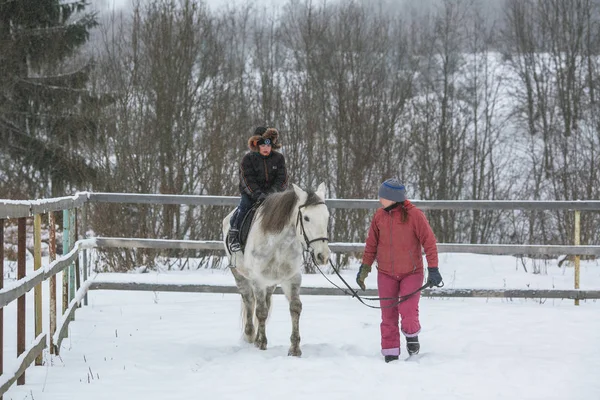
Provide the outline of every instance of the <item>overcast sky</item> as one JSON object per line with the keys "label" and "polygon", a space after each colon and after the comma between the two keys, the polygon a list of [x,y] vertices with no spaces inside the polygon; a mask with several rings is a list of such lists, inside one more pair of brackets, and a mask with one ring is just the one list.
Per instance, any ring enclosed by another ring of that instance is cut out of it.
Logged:
{"label": "overcast sky", "polygon": [[[429,9],[433,6],[441,4],[443,0],[359,0],[357,1],[363,1],[371,6],[374,4],[382,4],[387,5],[386,9],[391,10],[407,10],[420,9]],[[257,8],[262,9],[264,6],[278,9],[292,0],[203,0],[211,10],[216,10],[224,6],[232,7],[237,4],[253,4]],[[103,11],[113,9],[119,10],[124,9],[131,8],[133,3],[138,1],[142,4],[149,1],[148,0],[90,0],[96,10]],[[498,17],[498,12],[502,7],[504,0],[475,0],[475,4],[483,5],[490,15]],[[340,1],[347,1],[345,0],[312,0],[312,3],[316,5],[329,4]],[[296,0],[300,2],[306,0]]]}
{"label": "overcast sky", "polygon": [[[289,0],[204,0],[207,5],[211,8],[217,8],[224,5],[243,4],[252,3],[258,6],[266,5],[271,6],[280,6],[286,3]],[[92,4],[99,10],[110,9],[115,9],[130,8],[134,1],[135,0],[92,0]]]}

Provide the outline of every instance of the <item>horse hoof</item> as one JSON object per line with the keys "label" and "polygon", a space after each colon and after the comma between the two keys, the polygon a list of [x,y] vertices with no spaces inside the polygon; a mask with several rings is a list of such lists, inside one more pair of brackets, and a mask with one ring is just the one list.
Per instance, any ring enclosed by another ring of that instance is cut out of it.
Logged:
{"label": "horse hoof", "polygon": [[258,342],[258,341],[254,343],[257,348],[261,350],[266,350],[267,348],[267,343],[265,342]]}
{"label": "horse hoof", "polygon": [[302,353],[302,352],[299,348],[297,349],[290,349],[288,352],[288,356],[290,356],[301,357]]}

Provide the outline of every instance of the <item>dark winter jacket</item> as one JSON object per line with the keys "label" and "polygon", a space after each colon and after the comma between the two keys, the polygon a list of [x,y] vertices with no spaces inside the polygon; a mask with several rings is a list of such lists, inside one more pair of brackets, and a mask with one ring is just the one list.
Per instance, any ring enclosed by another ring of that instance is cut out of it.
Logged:
{"label": "dark winter jacket", "polygon": [[288,181],[284,155],[276,151],[272,151],[268,156],[264,156],[257,152],[251,151],[244,156],[241,162],[239,171],[240,179],[239,190],[249,195],[252,199],[256,201],[262,193],[268,194],[275,192],[284,191],[288,185]]}
{"label": "dark winter jacket", "polygon": [[394,276],[410,273],[418,273],[423,274],[423,268],[422,249],[424,249],[427,261],[428,267],[438,267],[438,256],[436,238],[423,212],[407,200],[403,204],[408,216],[407,222],[402,222],[402,205],[387,211],[383,208],[379,208],[374,215],[367,238],[362,263],[370,266],[376,259],[378,271]]}

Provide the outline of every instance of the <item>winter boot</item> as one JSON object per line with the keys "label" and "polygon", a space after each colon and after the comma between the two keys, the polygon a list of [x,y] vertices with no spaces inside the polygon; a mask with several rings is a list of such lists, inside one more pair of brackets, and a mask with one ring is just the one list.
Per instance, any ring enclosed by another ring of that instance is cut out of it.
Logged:
{"label": "winter boot", "polygon": [[408,337],[406,338],[407,344],[407,348],[409,355],[413,355],[418,354],[420,350],[420,346],[418,338],[418,336],[413,336],[415,337]]}
{"label": "winter boot", "polygon": [[236,252],[241,251],[241,246],[239,236],[239,230],[237,229],[233,229],[233,228],[229,230],[228,235],[229,248],[232,253]]}
{"label": "winter boot", "polygon": [[388,355],[384,356],[384,358],[386,363],[387,363],[398,360],[399,358],[399,356],[393,355]]}

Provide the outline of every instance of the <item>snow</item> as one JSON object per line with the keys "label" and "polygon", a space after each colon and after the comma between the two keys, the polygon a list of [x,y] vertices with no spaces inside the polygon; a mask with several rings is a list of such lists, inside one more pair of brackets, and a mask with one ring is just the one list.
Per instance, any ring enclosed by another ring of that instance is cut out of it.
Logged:
{"label": "snow", "polygon": [[14,366],[11,371],[3,371],[2,375],[0,375],[0,387],[4,388],[5,385],[13,384],[19,377],[15,375],[19,373],[21,365],[26,362],[26,358],[30,355],[29,354],[30,349],[36,348],[41,345],[41,346],[45,346],[41,343],[45,343],[46,339],[46,334],[42,333],[35,339],[32,345],[28,348],[18,357]]}
{"label": "snow", "polygon": [[[303,357],[287,357],[291,328],[287,302],[283,296],[274,295],[273,308],[267,327],[268,350],[261,351],[241,341],[240,297],[232,294],[90,291],[88,305],[77,310],[74,322],[69,325],[69,337],[62,342],[60,358],[45,354],[45,366],[28,368],[25,386],[12,386],[3,399],[149,399],[305,399],[309,398],[346,399],[399,397],[410,399],[551,399],[600,398],[600,385],[596,376],[600,366],[600,301],[584,301],[576,308],[571,300],[465,299],[422,298],[420,305],[422,357],[407,362],[404,347],[400,362],[383,363],[379,345],[379,311],[364,307],[355,299],[342,296],[304,296],[301,329]],[[551,288],[568,289],[573,287],[573,267],[556,267],[556,260],[536,263],[542,274],[532,274],[534,263],[526,259],[526,273],[520,261],[512,257],[465,254],[440,254],[440,268],[448,288]],[[101,274],[95,279],[132,282],[195,283],[218,285],[234,285],[229,271],[201,269],[196,271],[164,271],[140,274]],[[13,303],[5,308],[5,371],[16,361],[15,347],[16,317]],[[583,261],[581,272],[581,289],[600,289],[600,268],[597,261]],[[321,275],[304,276],[304,286],[330,286]],[[33,339],[32,293],[28,293],[28,347]],[[345,279],[353,283],[358,265],[354,263],[344,274]],[[367,287],[375,287],[375,272],[367,278]]]}
{"label": "snow", "polygon": [[[440,270],[443,276],[446,288],[456,289],[463,288],[498,289],[574,289],[574,268],[570,267],[559,268],[556,260],[534,260],[527,258],[522,259],[511,256],[494,256],[463,253],[439,253]],[[137,274],[132,278],[132,274],[105,273],[98,275],[97,279],[106,282],[170,283],[225,285],[235,285],[231,274],[215,269],[198,269],[200,270],[168,271],[161,271],[157,273]],[[580,288],[587,290],[600,290],[600,261],[581,261],[580,276]],[[302,287],[331,287],[320,273],[310,275],[304,275]],[[353,284],[359,264],[355,262],[350,269],[342,271],[342,275],[346,281]],[[376,289],[376,273],[371,273],[364,282],[367,288]],[[335,283],[339,283],[338,279],[329,268],[323,270]],[[532,273],[536,268],[545,273],[536,274]]]}
{"label": "snow", "polygon": [[89,198],[89,192],[77,192],[75,195],[45,199],[27,200],[18,200],[0,199],[0,205],[15,206],[30,206],[35,205],[39,206],[50,205],[60,202],[65,201],[72,201],[74,202],[80,200],[80,198],[86,199]]}

